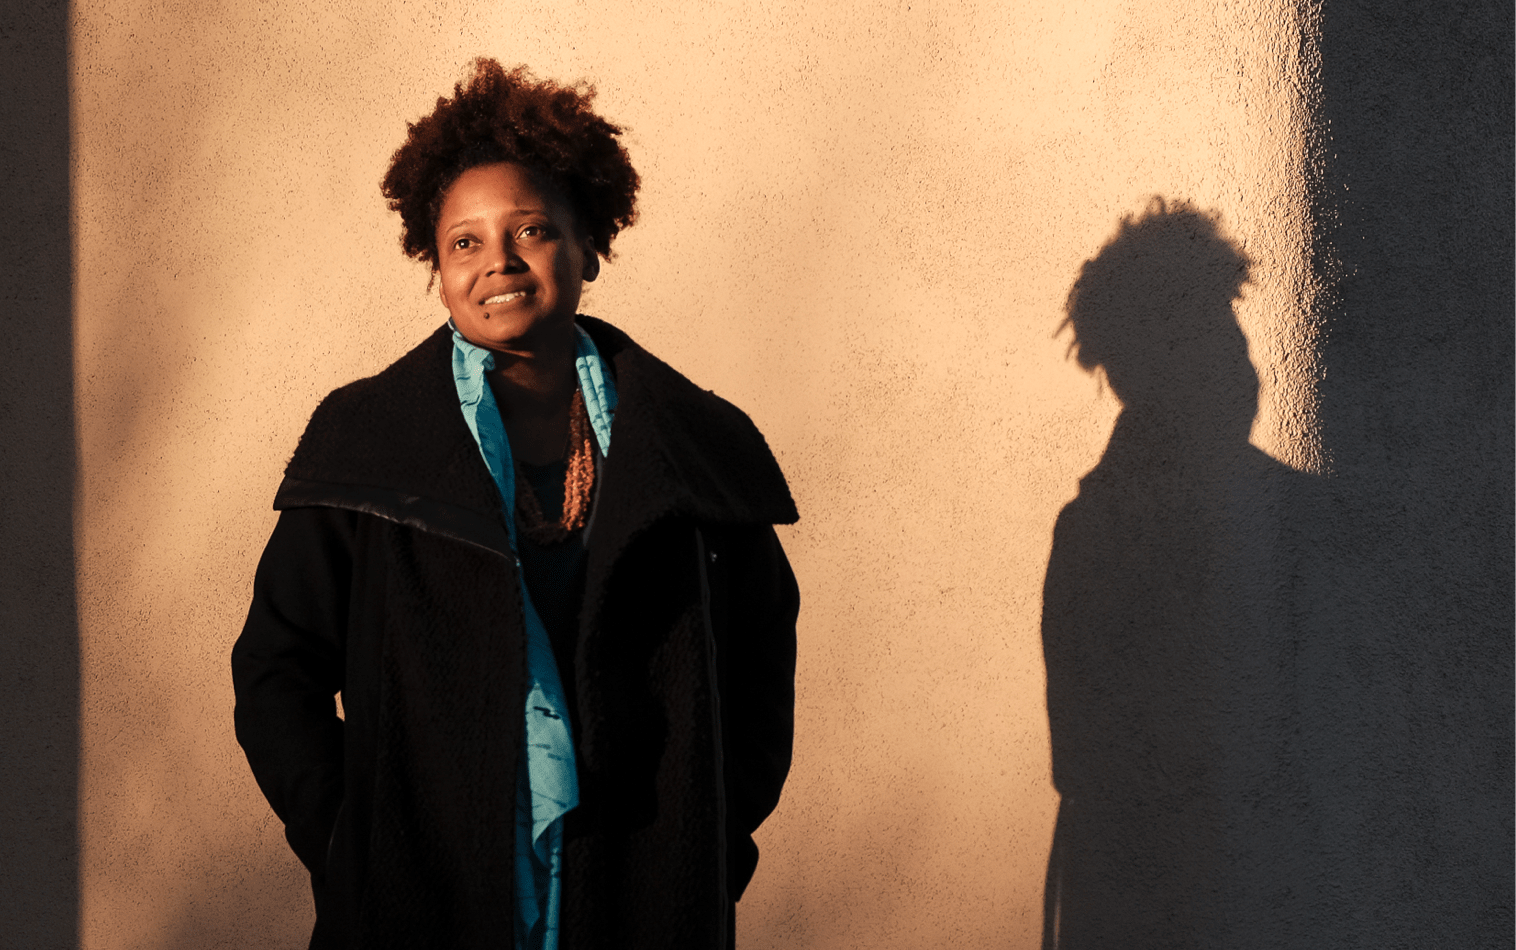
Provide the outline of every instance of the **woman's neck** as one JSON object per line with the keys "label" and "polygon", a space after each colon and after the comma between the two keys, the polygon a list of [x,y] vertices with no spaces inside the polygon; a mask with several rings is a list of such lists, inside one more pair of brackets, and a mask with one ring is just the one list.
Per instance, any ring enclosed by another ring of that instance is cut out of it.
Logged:
{"label": "woman's neck", "polygon": [[524,463],[540,465],[563,459],[568,440],[570,404],[578,383],[572,346],[551,352],[513,353],[495,353],[496,368],[488,374],[488,380],[500,411],[513,456]]}

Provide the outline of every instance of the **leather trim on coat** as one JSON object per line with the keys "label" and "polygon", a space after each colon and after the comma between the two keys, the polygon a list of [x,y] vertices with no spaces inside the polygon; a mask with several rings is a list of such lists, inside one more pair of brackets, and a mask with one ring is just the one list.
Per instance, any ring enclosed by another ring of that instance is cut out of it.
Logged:
{"label": "leather trim on coat", "polygon": [[476,546],[516,562],[517,558],[511,549],[507,529],[497,521],[491,521],[473,510],[430,498],[373,486],[338,484],[286,476],[276,493],[273,507],[277,510],[305,507],[329,507],[365,513],[431,533]]}

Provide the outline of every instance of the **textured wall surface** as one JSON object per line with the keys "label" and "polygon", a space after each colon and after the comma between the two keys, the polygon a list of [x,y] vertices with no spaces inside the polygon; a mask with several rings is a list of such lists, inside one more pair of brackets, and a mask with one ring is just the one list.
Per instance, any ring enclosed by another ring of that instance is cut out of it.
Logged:
{"label": "textured wall surface", "polygon": [[1099,454],[1117,405],[1065,355],[1061,304],[1080,262],[1154,192],[1218,210],[1260,263],[1243,315],[1272,371],[1261,441],[1303,455],[1280,420],[1311,401],[1279,360],[1302,321],[1295,305],[1304,223],[1289,18],[1274,5],[1209,6],[1172,3],[839,6],[727,4],[692,14],[655,6],[613,16],[566,3],[524,17],[490,5],[230,7],[115,3],[75,7],[78,248],[85,267],[78,293],[84,675],[83,933],[88,946],[234,945],[270,928],[293,946],[309,920],[303,882],[231,739],[225,653],[240,621],[279,471],[313,403],[332,386],[385,365],[443,317],[420,272],[402,260],[375,185],[404,127],[482,50],[556,76],[595,78],[605,112],[625,124],[646,183],[642,217],[585,304],[754,416],[792,477],[804,520],[785,536],[804,590],[797,760],[784,803],[762,835],[763,867],[739,915],[746,946],[935,946],[948,939],[1030,946],[1040,938],[1043,878],[1053,821],[1038,609],[1054,516]]}
{"label": "textured wall surface", "polygon": [[[45,769],[3,772],[6,840],[34,841],[28,898],[52,920],[30,945],[126,948],[302,947],[312,917],[306,883],[233,740],[227,652],[239,629],[282,466],[321,395],[398,357],[445,317],[420,268],[404,260],[376,184],[405,130],[479,53],[595,84],[643,176],[642,215],[584,301],[676,367],[750,412],[788,472],[803,520],[783,536],[803,589],[795,764],[738,920],[746,948],[1038,946],[1046,935],[1066,947],[1117,945],[1145,927],[1173,946],[1416,946],[1509,941],[1511,873],[1511,98],[1509,10],[1484,2],[1414,16],[1414,5],[1175,0],[706,4],[295,3],[74,0],[68,20],[25,40],[68,128],[69,181],[39,180],[17,213],[73,240],[72,273],[56,253],[6,271],[6,400],[0,422],[36,465],[6,465],[5,535],[40,553],[4,565],[6,625],[40,623],[38,645],[7,630],[4,657],[24,664],[3,736]],[[44,123],[6,163],[58,169],[63,130]],[[1071,332],[1062,329],[1075,278],[1099,271]],[[75,819],[56,805],[77,788],[78,863],[64,844]],[[9,237],[12,263],[40,245]]]}

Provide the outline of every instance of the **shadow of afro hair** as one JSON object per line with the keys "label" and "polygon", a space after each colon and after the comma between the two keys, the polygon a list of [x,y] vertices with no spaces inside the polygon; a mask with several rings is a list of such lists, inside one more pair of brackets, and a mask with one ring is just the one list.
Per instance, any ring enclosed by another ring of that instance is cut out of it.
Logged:
{"label": "shadow of afro hair", "polygon": [[1185,201],[1153,196],[1141,215],[1123,217],[1115,235],[1102,246],[1096,256],[1084,262],[1066,300],[1066,318],[1060,328],[1074,330],[1069,352],[1086,371],[1151,348],[1153,357],[1183,348],[1219,327],[1237,328],[1231,305],[1250,281],[1251,260],[1224,232],[1220,218]]}
{"label": "shadow of afro hair", "polygon": [[440,97],[432,113],[409,125],[406,140],[395,152],[380,188],[390,209],[402,215],[402,246],[406,255],[438,267],[435,227],[446,192],[462,173],[472,167],[499,162],[519,163],[541,176],[567,200],[579,226],[602,256],[609,258],[612,238],[635,221],[639,179],[617,137],[623,130],[590,111],[596,90],[585,84],[569,87],[535,79],[524,66],[506,71],[495,59],[475,59],[472,76],[454,86],[453,98]]}

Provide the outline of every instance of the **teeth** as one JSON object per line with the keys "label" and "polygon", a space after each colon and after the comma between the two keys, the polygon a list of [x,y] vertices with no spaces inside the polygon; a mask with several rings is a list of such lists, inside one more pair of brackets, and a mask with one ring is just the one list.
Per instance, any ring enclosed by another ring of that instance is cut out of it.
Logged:
{"label": "teeth", "polygon": [[506,294],[493,296],[483,301],[483,305],[491,305],[508,303],[525,296],[525,292],[514,292]]}

